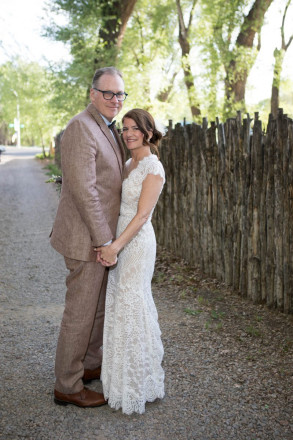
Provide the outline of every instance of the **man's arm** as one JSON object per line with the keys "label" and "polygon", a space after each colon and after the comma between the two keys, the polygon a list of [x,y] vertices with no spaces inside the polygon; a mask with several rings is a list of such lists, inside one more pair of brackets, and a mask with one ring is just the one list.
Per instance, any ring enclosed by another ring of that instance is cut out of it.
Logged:
{"label": "man's arm", "polygon": [[79,213],[81,217],[88,229],[94,246],[101,245],[113,239],[113,236],[106,219],[99,198],[99,190],[97,186],[96,165],[96,142],[90,130],[80,120],[74,120],[66,130],[62,139],[62,165],[63,179],[69,189]]}

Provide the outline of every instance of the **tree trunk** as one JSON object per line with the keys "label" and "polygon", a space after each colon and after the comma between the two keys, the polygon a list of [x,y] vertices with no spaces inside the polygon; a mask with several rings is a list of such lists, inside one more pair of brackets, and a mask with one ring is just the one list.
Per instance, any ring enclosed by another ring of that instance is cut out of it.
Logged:
{"label": "tree trunk", "polygon": [[[226,68],[225,88],[227,113],[231,112],[232,109],[245,109],[245,92],[248,75],[253,64],[253,54],[247,58],[247,50],[253,48],[254,40],[256,33],[260,33],[262,27],[265,14],[273,0],[255,0],[253,5],[248,14],[244,19],[243,23],[236,41],[236,46],[231,59]],[[259,44],[258,51],[260,48]]]}
{"label": "tree trunk", "polygon": [[127,23],[132,13],[137,0],[117,0],[112,2],[106,1],[102,2],[101,10],[103,19],[103,24],[100,29],[99,34],[100,38],[102,38],[107,45],[112,46],[121,47],[124,35],[126,29]]}
{"label": "tree trunk", "polygon": [[178,38],[182,53],[182,64],[184,75],[184,80],[187,90],[189,102],[190,107],[193,119],[199,116],[201,113],[198,100],[196,94],[193,76],[191,71],[190,60],[189,62],[190,46],[188,36],[191,24],[193,12],[197,0],[193,1],[192,9],[190,13],[189,22],[187,28],[184,23],[183,13],[181,7],[180,0],[176,0],[177,7],[178,11],[179,29],[179,38]]}
{"label": "tree trunk", "polygon": [[278,113],[279,103],[280,78],[282,70],[283,61],[285,53],[284,50],[275,49],[274,54],[275,61],[272,87],[271,104],[271,111],[272,115],[276,118]]}
{"label": "tree trunk", "polygon": [[284,30],[286,17],[288,8],[292,0],[288,0],[283,14],[281,30],[281,49],[275,49],[274,54],[275,62],[274,67],[274,71],[272,87],[271,104],[271,112],[274,118],[276,118],[278,113],[279,103],[279,97],[280,81],[283,63],[284,58],[285,54],[293,39],[293,33],[286,44],[285,39],[285,34]]}
{"label": "tree trunk", "polygon": [[119,33],[117,39],[117,48],[120,49],[122,45],[122,43],[127,25],[129,18],[130,18],[136,4],[137,0],[123,0],[120,2],[121,6],[121,22],[119,28]]}
{"label": "tree trunk", "polygon": [[158,93],[157,98],[159,101],[163,102],[167,102],[170,94],[173,88],[175,79],[178,73],[179,72],[175,72],[172,77],[168,86],[163,90]]}
{"label": "tree trunk", "polygon": [[103,40],[104,46],[102,50],[100,48],[100,44],[98,44],[96,51],[97,55],[94,61],[94,70],[104,65],[115,65],[117,61],[117,56],[122,44],[128,21],[132,13],[137,0],[115,0],[111,2],[104,0],[101,4],[101,14],[103,18],[99,32],[99,43]]}

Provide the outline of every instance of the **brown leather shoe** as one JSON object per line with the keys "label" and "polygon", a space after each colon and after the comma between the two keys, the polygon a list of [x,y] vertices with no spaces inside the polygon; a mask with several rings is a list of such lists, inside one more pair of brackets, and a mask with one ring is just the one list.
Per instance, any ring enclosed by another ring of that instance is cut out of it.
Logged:
{"label": "brown leather shoe", "polygon": [[85,369],[84,372],[83,381],[84,383],[88,383],[92,381],[93,380],[98,380],[100,379],[101,371],[101,366],[93,370]]}
{"label": "brown leather shoe", "polygon": [[103,405],[107,403],[102,393],[98,393],[85,387],[84,389],[77,393],[71,394],[64,394],[60,392],[55,389],[54,392],[54,397],[55,395],[54,402],[57,404],[67,406],[65,405],[72,404],[81,407],[95,407]]}

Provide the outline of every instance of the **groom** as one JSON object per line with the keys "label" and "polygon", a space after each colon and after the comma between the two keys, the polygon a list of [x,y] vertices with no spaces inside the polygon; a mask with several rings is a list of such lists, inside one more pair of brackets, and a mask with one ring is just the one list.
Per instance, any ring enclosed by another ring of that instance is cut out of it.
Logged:
{"label": "groom", "polygon": [[56,382],[54,392],[56,404],[72,404],[83,407],[99,406],[106,403],[103,395],[84,387],[84,382],[95,379],[99,379],[102,359],[103,330],[106,286],[108,272],[104,266],[96,262],[97,255],[94,249],[111,241],[115,235],[120,206],[122,179],[122,171],[124,163],[124,150],[116,129],[108,126],[122,108],[123,102],[127,95],[124,91],[124,84],[121,73],[113,67],[105,67],[95,72],[90,93],[91,104],[68,123],[61,140],[62,188],[58,209],[51,236],[51,245],[64,256],[66,266],[69,271],[66,281],[67,288],[64,312],[57,347],[55,367]]}

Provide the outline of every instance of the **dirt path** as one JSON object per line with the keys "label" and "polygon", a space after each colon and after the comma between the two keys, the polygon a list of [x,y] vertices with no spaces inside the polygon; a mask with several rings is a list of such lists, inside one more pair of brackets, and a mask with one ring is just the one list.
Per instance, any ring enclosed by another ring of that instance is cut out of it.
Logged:
{"label": "dirt path", "polygon": [[[148,404],[145,415],[125,416],[106,407],[83,410],[74,406],[62,407],[54,405],[53,399],[55,351],[65,292],[65,267],[62,258],[50,247],[48,238],[58,203],[58,196],[53,186],[45,183],[46,178],[43,164],[27,156],[19,160],[17,154],[14,159],[0,163],[0,322],[1,327],[0,378],[0,440],[26,439],[37,440],[208,440],[293,440],[293,319],[260,306],[254,306],[230,292],[225,286],[207,279],[161,251],[158,261],[154,283],[154,295],[159,314],[165,351],[164,366],[166,374],[166,396],[163,401]],[[97,382],[91,385],[92,389],[101,390],[101,384]]]}

